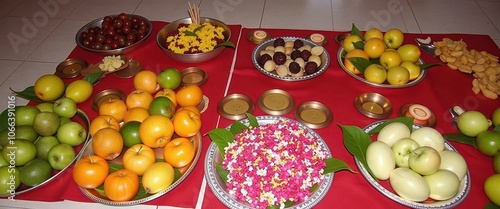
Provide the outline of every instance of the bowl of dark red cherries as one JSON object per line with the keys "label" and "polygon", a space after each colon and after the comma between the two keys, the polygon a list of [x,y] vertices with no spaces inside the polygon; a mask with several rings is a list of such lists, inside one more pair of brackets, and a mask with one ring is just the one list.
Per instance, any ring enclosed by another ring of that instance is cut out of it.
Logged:
{"label": "bowl of dark red cherries", "polygon": [[152,30],[152,25],[149,20],[141,16],[132,14],[121,13],[114,15],[110,15],[96,19],[88,23],[79,30],[76,35],[76,41],[77,45],[86,50],[103,55],[115,55],[124,54],[135,50],[141,46],[149,36]]}

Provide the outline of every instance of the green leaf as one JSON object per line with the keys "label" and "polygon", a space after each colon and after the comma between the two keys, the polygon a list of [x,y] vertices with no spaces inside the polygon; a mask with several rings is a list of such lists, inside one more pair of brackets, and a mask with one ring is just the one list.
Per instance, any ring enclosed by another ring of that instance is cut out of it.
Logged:
{"label": "green leaf", "polygon": [[312,193],[316,191],[319,187],[320,186],[316,183],[314,184],[313,184],[309,191]]}
{"label": "green leaf", "polygon": [[363,36],[359,29],[356,27],[354,23],[352,23],[352,27],[351,32],[352,35],[356,35],[358,36],[363,40],[364,40]]}
{"label": "green leaf", "polygon": [[368,66],[372,64],[370,61],[364,58],[358,57],[351,57],[347,59],[354,65],[354,67],[357,69],[363,74],[365,70]]}
{"label": "green leaf", "polygon": [[248,127],[242,123],[238,121],[234,121],[231,126],[230,128],[230,132],[234,134],[234,135],[238,134],[242,132],[242,130],[247,129],[248,129]]}
{"label": "green leaf", "polygon": [[216,169],[218,173],[221,178],[221,180],[225,183],[227,183],[227,178],[229,174],[229,171],[228,171],[224,169],[223,168],[222,163],[215,163],[216,167]]}
{"label": "green leaf", "polygon": [[174,169],[174,182],[175,182],[181,178],[183,174],[181,173],[179,169],[175,168]]}
{"label": "green leaf", "polygon": [[353,45],[355,49],[359,49],[363,50],[364,48],[364,44],[366,44],[362,41],[356,41],[358,42],[353,42]]}
{"label": "green leaf", "polygon": [[366,133],[360,128],[356,126],[346,126],[339,124],[342,130],[343,134],[343,141],[346,148],[354,157],[360,161],[373,178],[378,181],[378,180],[369,168],[367,164],[366,155],[366,151],[368,147],[372,142],[370,136]]}
{"label": "green leaf", "polygon": [[87,81],[93,85],[99,81],[101,76],[106,72],[102,71],[100,72],[94,73],[86,76],[82,79]]}
{"label": "green leaf", "polygon": [[[499,132],[500,132],[500,125],[497,125],[496,128],[495,126],[493,130]],[[0,130],[1,130],[1,129],[0,128]]]}
{"label": "green leaf", "polygon": [[326,167],[324,167],[324,170],[323,175],[324,175],[342,170],[348,170],[351,172],[355,173],[343,160],[336,158],[328,158],[324,160],[326,163]]}
{"label": "green leaf", "polygon": [[369,135],[371,135],[379,133],[381,129],[390,124],[394,122],[400,122],[404,124],[408,127],[410,131],[413,130],[413,122],[414,118],[410,117],[399,117],[393,119],[387,120],[368,132]]}
{"label": "green leaf", "polygon": [[195,33],[203,28],[205,25],[201,25],[199,26],[192,31]]}
{"label": "green leaf", "polygon": [[234,42],[233,44],[231,41],[226,41],[224,42],[223,42],[219,44],[214,47],[215,48],[222,46],[224,46],[228,47],[235,48]]}
{"label": "green leaf", "polygon": [[30,86],[21,91],[15,91],[11,88],[9,89],[13,92],[18,96],[27,100],[35,101],[38,102],[42,102],[42,100],[37,97],[34,90],[34,86]]}
{"label": "green leaf", "polygon": [[[137,194],[135,195],[137,196],[134,196],[133,200],[137,200],[145,198],[151,195],[152,194],[148,194],[145,189],[142,185],[142,183],[140,183],[139,189]],[[139,182],[142,182],[142,178],[140,175],[139,180]]]}
{"label": "green leaf", "polygon": [[[288,200],[284,202],[284,207],[287,208],[291,207],[294,203],[295,205],[295,202],[290,200]],[[266,209],[280,209],[280,205],[269,205],[271,206],[267,206]]]}
{"label": "green leaf", "polygon": [[212,129],[212,130],[208,132],[209,136],[212,140],[217,146],[221,155],[221,156],[224,160],[225,154],[224,148],[227,147],[228,143],[234,141],[234,134],[232,133],[228,130],[221,128],[215,128],[217,129]]}
{"label": "green leaf", "polygon": [[428,68],[434,66],[443,65],[439,63],[425,63],[427,64],[422,64],[418,65],[421,70],[427,69]]}
{"label": "green leaf", "polygon": [[182,31],[185,35],[189,36],[193,36],[198,37],[196,33],[191,31]]}
{"label": "green leaf", "polygon": [[119,170],[124,168],[122,164],[112,163],[110,161],[109,166],[109,172],[112,173],[115,171]]}
{"label": "green leaf", "polygon": [[485,205],[484,209],[500,209],[500,206],[495,205],[493,202],[489,202]]}
{"label": "green leaf", "polygon": [[246,115],[249,121],[249,126],[252,127],[256,128],[259,127],[259,124],[256,118],[256,117],[249,113],[246,113]]}
{"label": "green leaf", "polygon": [[476,140],[475,137],[470,137],[465,135],[461,133],[451,133],[449,134],[443,134],[443,137],[447,140],[458,142],[464,144],[470,145],[476,148],[477,148],[476,144]]}

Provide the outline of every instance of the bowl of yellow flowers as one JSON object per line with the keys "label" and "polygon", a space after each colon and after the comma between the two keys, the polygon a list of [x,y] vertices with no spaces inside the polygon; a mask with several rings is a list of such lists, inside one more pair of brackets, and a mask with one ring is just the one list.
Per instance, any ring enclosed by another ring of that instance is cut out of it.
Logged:
{"label": "bowl of yellow flowers", "polygon": [[225,23],[212,18],[202,17],[197,19],[190,18],[186,18],[174,21],[168,24],[160,30],[157,36],[157,43],[162,50],[172,59],[180,62],[189,63],[198,63],[210,60],[221,54],[226,47],[234,47],[234,44],[229,41],[231,34],[229,27]]}

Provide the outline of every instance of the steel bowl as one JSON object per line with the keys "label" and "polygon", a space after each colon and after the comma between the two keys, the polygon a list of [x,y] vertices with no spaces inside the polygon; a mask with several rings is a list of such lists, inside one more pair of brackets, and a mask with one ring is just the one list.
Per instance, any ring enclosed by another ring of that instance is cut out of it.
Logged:
{"label": "steel bowl", "polygon": [[[168,24],[159,31],[157,35],[157,43],[160,48],[164,51],[167,56],[176,61],[187,63],[199,63],[207,61],[212,59],[218,56],[224,51],[225,47],[223,46],[217,47],[211,51],[202,53],[186,54],[181,54],[175,53],[167,48],[166,43],[167,45],[166,39],[169,33],[177,29],[180,24],[192,24],[191,18],[185,18],[178,20],[174,21]],[[228,41],[231,36],[231,32],[229,27],[224,23],[218,20],[212,18],[203,17],[199,18],[201,23],[209,22],[210,24],[224,28],[224,32],[223,33],[225,38],[224,41]]]}
{"label": "steel bowl", "polygon": [[[99,18],[88,23],[80,29],[77,33],[75,38],[77,45],[86,50],[89,51],[100,54],[101,55],[116,55],[125,54],[133,51],[141,47],[141,46],[150,35],[152,31],[152,23],[146,18],[139,15],[129,14],[127,14],[129,18],[133,17],[137,17],[141,20],[145,20],[149,28],[149,30],[143,39],[139,40],[135,43],[129,46],[127,46],[115,49],[107,50],[99,50],[90,48],[83,45],[83,38],[81,37],[81,33],[84,32],[88,31],[89,28],[97,27],[101,27],[104,17]],[[117,16],[120,14],[116,14],[114,15],[108,15],[113,18]]]}

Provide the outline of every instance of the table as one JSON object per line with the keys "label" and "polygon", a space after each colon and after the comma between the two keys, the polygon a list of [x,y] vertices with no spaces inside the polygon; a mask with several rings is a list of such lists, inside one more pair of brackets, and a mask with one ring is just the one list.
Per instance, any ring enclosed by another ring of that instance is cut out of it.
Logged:
{"label": "table", "polygon": [[[335,36],[343,32],[272,29],[265,29],[272,37],[283,36],[305,37],[313,32],[322,33],[330,40],[325,48],[332,58],[328,70],[319,76],[310,80],[289,82],[273,79],[256,70],[251,61],[251,53],[256,45],[246,40],[246,35],[254,29],[234,25],[230,26],[232,32],[231,41],[236,44],[236,49],[227,49],[218,57],[208,62],[197,64],[188,64],[175,62],[168,58],[156,45],[155,34],[167,23],[153,21],[153,30],[152,35],[141,48],[127,55],[143,63],[143,68],[158,72],[167,67],[174,67],[180,70],[190,66],[201,67],[207,71],[209,79],[202,87],[203,92],[210,100],[208,109],[202,115],[202,135],[215,127],[227,127],[232,121],[219,117],[216,108],[218,102],[227,94],[236,93],[247,94],[255,103],[261,93],[267,90],[276,88],[285,90],[293,96],[297,105],[305,101],[314,100],[325,104],[332,110],[334,117],[333,123],[327,127],[316,130],[327,143],[334,156],[343,160],[358,173],[343,171],[335,173],[334,181],[325,198],[318,204],[316,208],[330,208],[334,206],[341,208],[404,208],[402,206],[385,197],[370,185],[359,172],[352,157],[345,148],[342,141],[342,132],[338,124],[363,127],[377,121],[364,116],[356,110],[353,104],[355,97],[365,92],[377,92],[390,99],[395,109],[389,118],[398,117],[398,108],[407,103],[420,103],[430,108],[436,115],[437,120],[436,129],[442,133],[455,133],[447,109],[457,104],[469,110],[478,110],[489,116],[500,103],[496,100],[490,100],[481,95],[475,95],[471,90],[472,76],[440,66],[430,68],[424,80],[415,86],[401,89],[384,89],[370,86],[356,80],[343,71],[335,60],[340,46],[334,42]],[[491,165],[491,158],[486,157],[471,146],[450,142],[465,157],[471,174],[472,187],[467,199],[458,207],[463,208],[483,207],[488,201],[483,191],[483,181],[494,172]],[[152,205],[164,205],[182,207],[196,207],[200,188],[205,187],[203,179],[204,174],[203,165],[207,148],[211,142],[208,136],[204,136],[202,155],[196,167],[187,179],[178,187],[161,197],[145,204]],[[91,203],[78,189],[71,177],[71,167],[65,173],[48,185],[41,187],[34,191],[16,196],[17,199],[44,201],[52,201],[71,200]],[[480,35],[450,34],[427,34],[434,40],[441,40],[444,36],[456,40],[462,39],[468,44],[469,49],[484,50],[495,55],[500,55],[500,50],[488,36]],[[95,86],[93,96],[104,89],[117,88],[127,93],[133,90],[132,79],[121,79],[109,74]],[[202,208],[223,208],[224,206],[214,195],[207,186],[203,198]],[[76,47],[68,57],[80,57],[91,63],[99,62],[103,57]],[[91,110],[89,100],[79,106],[93,119],[98,114]],[[424,38],[428,35],[414,34],[405,34],[405,43],[411,43],[415,37]],[[422,53],[422,58],[426,63],[439,61],[429,55]],[[265,115],[257,106],[254,115]],[[293,111],[283,116],[293,119]]]}

